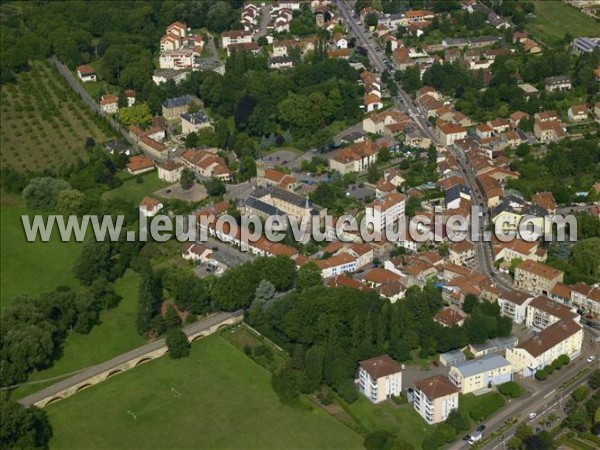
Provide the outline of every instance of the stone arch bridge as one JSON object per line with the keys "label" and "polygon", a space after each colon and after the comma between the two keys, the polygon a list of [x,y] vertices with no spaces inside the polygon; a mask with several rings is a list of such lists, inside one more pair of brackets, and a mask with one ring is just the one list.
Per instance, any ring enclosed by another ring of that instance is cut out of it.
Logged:
{"label": "stone arch bridge", "polygon": [[[163,338],[132,350],[105,362],[85,369],[78,373],[18,401],[25,406],[32,406],[43,407],[75,394],[80,391],[103,381],[111,377],[162,356],[167,352],[166,342]],[[243,311],[217,313],[206,317],[183,329],[190,342],[209,335],[224,327],[242,322],[243,318]]]}

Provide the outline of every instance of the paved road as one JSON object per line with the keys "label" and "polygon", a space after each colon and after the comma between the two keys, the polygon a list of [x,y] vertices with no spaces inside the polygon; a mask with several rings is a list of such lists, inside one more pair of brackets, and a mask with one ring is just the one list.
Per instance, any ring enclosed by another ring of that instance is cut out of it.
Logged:
{"label": "paved road", "polygon": [[[75,375],[50,386],[36,393],[19,400],[19,403],[29,406],[60,392],[97,375],[104,373],[129,361],[159,349],[166,345],[164,339],[160,339],[132,350],[107,361],[94,366],[88,367]],[[232,313],[225,312],[217,313],[206,317],[193,324],[188,326],[183,329],[184,333],[189,336],[210,328],[227,319],[241,315],[243,311],[230,312]]]}
{"label": "paved road", "polygon": [[116,120],[111,117],[106,115],[101,111],[100,107],[85,90],[69,69],[54,56],[47,59],[58,71],[65,79],[71,88],[81,97],[85,104],[92,109],[92,111],[104,117],[113,128],[117,131],[132,145],[136,145],[135,141],[130,136],[127,130],[121,126]]}
{"label": "paved road", "polygon": [[266,35],[268,30],[267,29],[271,19],[270,14],[271,5],[269,3],[265,3],[261,8],[261,20],[260,25],[258,30],[253,37],[256,42],[259,37]]}
{"label": "paved road", "polygon": [[[563,403],[574,389],[583,383],[589,378],[589,374],[571,385],[562,391],[558,388],[585,367],[598,368],[598,361],[592,365],[585,360],[592,354],[598,356],[598,347],[590,340],[591,334],[584,332],[584,343],[581,355],[576,358],[567,367],[555,372],[544,382],[531,381],[529,385],[534,387],[535,391],[527,394],[523,397],[511,403],[486,423],[487,428],[483,435],[492,433],[509,419],[515,417],[522,419],[503,433],[504,437],[503,441],[496,440],[485,445],[484,449],[495,449],[503,446],[503,442],[507,442],[514,433],[520,423],[526,422],[535,428],[538,422],[546,422],[545,416],[554,410],[557,414],[564,405]],[[462,440],[450,446],[450,450],[456,450],[469,448],[468,444]],[[538,415],[533,419],[528,419],[527,414],[534,412]]]}

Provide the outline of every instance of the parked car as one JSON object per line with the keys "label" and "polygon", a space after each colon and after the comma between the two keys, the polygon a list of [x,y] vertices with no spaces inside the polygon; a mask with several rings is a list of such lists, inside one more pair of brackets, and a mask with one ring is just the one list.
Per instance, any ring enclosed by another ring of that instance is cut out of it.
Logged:
{"label": "parked car", "polygon": [[537,417],[537,413],[533,412],[532,412],[528,414],[528,418],[531,419],[533,419]]}
{"label": "parked car", "polygon": [[596,358],[596,357],[592,355],[593,356],[591,356],[587,358],[587,362],[589,363],[593,362]]}
{"label": "parked car", "polygon": [[463,437],[462,440],[465,441],[469,441],[471,438],[471,436],[469,435],[467,435]]}
{"label": "parked car", "polygon": [[482,432],[486,429],[486,425],[483,424],[479,426],[476,430],[478,432]]}

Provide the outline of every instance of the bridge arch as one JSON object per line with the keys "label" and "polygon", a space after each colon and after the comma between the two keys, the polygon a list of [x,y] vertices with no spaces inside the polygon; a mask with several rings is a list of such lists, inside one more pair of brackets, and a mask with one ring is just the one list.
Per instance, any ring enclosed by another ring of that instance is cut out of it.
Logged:
{"label": "bridge arch", "polygon": [[89,387],[93,386],[94,383],[85,383],[77,388],[75,392],[77,393]]}
{"label": "bridge arch", "polygon": [[104,379],[107,379],[115,375],[123,372],[123,370],[119,368],[120,369],[116,369],[109,372]]}
{"label": "bridge arch", "polygon": [[134,367],[136,367],[146,363],[152,360],[153,358],[148,356],[141,359],[135,363]]}
{"label": "bridge arch", "polygon": [[44,407],[48,406],[49,405],[57,402],[63,399],[63,396],[57,396],[48,400],[44,405]]}
{"label": "bridge arch", "polygon": [[192,343],[201,339],[207,336],[206,335],[204,332],[202,332],[195,336],[194,336],[190,342]]}

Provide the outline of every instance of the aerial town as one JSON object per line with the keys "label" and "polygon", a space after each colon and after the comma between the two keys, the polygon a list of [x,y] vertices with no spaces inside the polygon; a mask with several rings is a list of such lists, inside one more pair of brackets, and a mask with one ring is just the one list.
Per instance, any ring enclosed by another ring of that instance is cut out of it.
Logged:
{"label": "aerial town", "polygon": [[116,2],[61,0],[50,2],[2,2],[1,7],[1,305],[1,448],[118,449],[158,448],[435,450],[440,449],[584,450],[600,448],[600,3],[592,0],[534,1],[480,0],[333,0]]}

